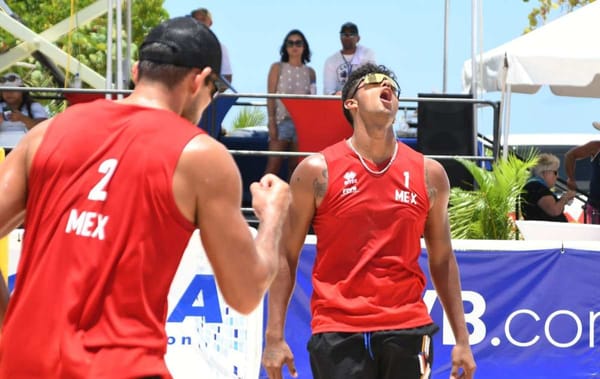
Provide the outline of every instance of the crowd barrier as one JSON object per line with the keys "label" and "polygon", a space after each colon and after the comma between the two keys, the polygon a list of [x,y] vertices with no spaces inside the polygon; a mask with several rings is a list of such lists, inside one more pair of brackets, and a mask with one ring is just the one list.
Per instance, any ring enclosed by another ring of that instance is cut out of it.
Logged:
{"label": "crowd barrier", "polygon": [[[600,371],[600,250],[597,243],[566,241],[468,241],[454,240],[453,245],[462,276],[462,293],[472,348],[478,365],[477,377],[489,379],[512,378],[543,379],[553,378],[572,379],[599,377]],[[227,306],[220,295],[198,237],[193,235],[170,291],[167,330],[168,346],[166,359],[175,379],[209,378],[214,379],[244,378],[248,379],[267,378],[259,365],[262,347],[265,316],[261,307],[248,317],[237,314]],[[295,354],[299,378],[311,378],[306,346],[309,336],[311,283],[310,278],[315,252],[315,236],[308,236],[300,258],[296,288],[291,300],[286,329],[287,339]],[[434,336],[435,356],[433,379],[449,378],[451,348],[453,343],[452,332],[429,280],[424,299],[433,318],[442,329]],[[9,235],[9,285],[13,285],[23,232],[19,230]],[[421,264],[427,275],[426,253],[423,249]],[[284,377],[291,377],[285,368]]]}

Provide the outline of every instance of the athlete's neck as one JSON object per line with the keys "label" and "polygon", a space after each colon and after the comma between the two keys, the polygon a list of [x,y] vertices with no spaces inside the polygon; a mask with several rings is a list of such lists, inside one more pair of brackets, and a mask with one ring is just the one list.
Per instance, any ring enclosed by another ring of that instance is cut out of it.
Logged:
{"label": "athlete's neck", "polygon": [[159,109],[170,110],[180,115],[183,109],[183,104],[179,97],[175,93],[178,91],[165,91],[165,88],[160,88],[154,85],[146,85],[140,83],[131,95],[124,99],[117,102],[128,104],[133,104],[145,107]]}
{"label": "athlete's neck", "polygon": [[373,136],[365,134],[359,132],[355,132],[348,142],[354,150],[355,150],[364,158],[376,164],[389,160],[394,153],[396,143],[397,143],[392,133],[381,136]]}

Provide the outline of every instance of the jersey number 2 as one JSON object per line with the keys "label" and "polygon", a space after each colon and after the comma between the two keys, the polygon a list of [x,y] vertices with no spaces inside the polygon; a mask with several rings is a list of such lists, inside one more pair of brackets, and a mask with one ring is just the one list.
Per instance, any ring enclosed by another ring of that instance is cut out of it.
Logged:
{"label": "jersey number 2", "polygon": [[118,164],[118,159],[109,159],[102,162],[97,171],[104,175],[96,185],[92,189],[89,193],[88,198],[89,200],[98,201],[106,201],[107,195],[106,188],[115,171]]}

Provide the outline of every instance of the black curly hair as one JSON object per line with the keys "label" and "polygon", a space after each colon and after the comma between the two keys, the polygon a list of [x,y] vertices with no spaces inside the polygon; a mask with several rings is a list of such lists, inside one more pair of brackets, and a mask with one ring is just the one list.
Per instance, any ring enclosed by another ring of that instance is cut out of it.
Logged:
{"label": "black curly hair", "polygon": [[280,54],[282,62],[289,62],[289,55],[287,51],[286,44],[287,41],[290,36],[295,35],[300,36],[304,44],[304,48],[301,59],[303,64],[310,62],[311,58],[311,53],[310,49],[309,44],[305,36],[301,31],[297,29],[293,29],[287,33],[283,40],[283,42],[280,48]]}
{"label": "black curly hair", "polygon": [[384,65],[378,65],[371,63],[367,63],[352,71],[342,89],[342,104],[344,115],[351,125],[353,125],[353,118],[349,110],[345,108],[343,104],[348,98],[350,93],[354,94],[356,88],[365,75],[372,73],[380,73],[388,76],[396,81],[396,77],[394,73]]}

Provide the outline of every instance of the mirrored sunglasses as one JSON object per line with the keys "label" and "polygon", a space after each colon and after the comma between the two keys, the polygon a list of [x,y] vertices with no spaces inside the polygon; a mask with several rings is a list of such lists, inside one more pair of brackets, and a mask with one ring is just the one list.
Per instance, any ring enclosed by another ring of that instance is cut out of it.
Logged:
{"label": "mirrored sunglasses", "polygon": [[400,96],[400,88],[398,84],[395,80],[388,76],[384,74],[380,73],[370,73],[365,75],[362,79],[358,81],[356,87],[352,93],[353,94],[347,98],[352,98],[358,90],[366,85],[373,84],[377,84],[381,85],[385,80],[389,84],[390,88],[394,91],[398,99]]}

